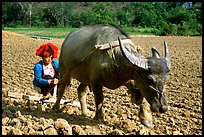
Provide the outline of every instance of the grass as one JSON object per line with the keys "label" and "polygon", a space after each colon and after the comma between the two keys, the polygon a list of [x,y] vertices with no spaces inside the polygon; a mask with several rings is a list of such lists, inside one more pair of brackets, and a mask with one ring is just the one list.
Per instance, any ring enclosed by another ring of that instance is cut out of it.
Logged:
{"label": "grass", "polygon": [[[33,28],[35,27],[31,28],[10,28],[4,27],[3,30],[10,31],[20,34],[22,34],[28,36],[38,36],[42,37],[57,38],[65,38],[69,32],[71,32],[75,30],[77,30],[80,28]],[[153,35],[153,33],[154,29],[150,28],[122,28],[130,35]]]}
{"label": "grass", "polygon": [[125,31],[128,32],[129,35],[154,35],[155,29],[153,28],[124,28]]}
{"label": "grass", "polygon": [[43,37],[58,38],[65,38],[69,32],[71,32],[78,29],[79,28],[6,28],[6,26],[3,30],[15,32],[16,33],[25,35],[30,36],[38,36]]}

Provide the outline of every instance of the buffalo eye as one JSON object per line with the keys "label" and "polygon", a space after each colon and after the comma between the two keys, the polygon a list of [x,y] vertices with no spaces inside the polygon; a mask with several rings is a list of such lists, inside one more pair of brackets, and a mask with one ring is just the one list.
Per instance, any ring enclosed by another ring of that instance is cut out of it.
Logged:
{"label": "buffalo eye", "polygon": [[149,74],[148,79],[151,83],[156,83],[156,78],[154,76],[150,75]]}

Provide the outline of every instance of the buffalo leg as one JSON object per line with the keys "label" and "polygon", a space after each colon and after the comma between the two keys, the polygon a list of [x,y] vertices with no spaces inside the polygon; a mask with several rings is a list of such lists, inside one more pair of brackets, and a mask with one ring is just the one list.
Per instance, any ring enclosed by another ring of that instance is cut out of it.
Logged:
{"label": "buffalo leg", "polygon": [[78,89],[78,96],[81,106],[81,108],[82,114],[87,115],[87,109],[86,98],[87,92],[88,88],[87,90],[88,86],[81,83],[78,88],[77,91]]}
{"label": "buffalo leg", "polygon": [[59,89],[57,93],[57,99],[53,107],[53,109],[60,109],[60,102],[63,95],[65,91],[66,86],[68,86],[68,92],[70,90],[71,82],[70,76],[69,78],[68,76],[66,77],[62,78],[64,77],[60,77],[59,85]]}
{"label": "buffalo leg", "polygon": [[143,97],[140,91],[136,86],[134,83],[134,81],[130,81],[132,80],[129,81],[124,84],[128,89],[128,93],[131,95],[131,102],[137,104],[135,105],[140,105],[142,103],[143,99]]}
{"label": "buffalo leg", "polygon": [[149,128],[151,128],[153,125],[152,120],[152,116],[149,103],[147,102],[145,98],[143,98],[143,101],[141,105],[140,104],[140,109],[139,116],[142,123],[144,125]]}
{"label": "buffalo leg", "polygon": [[146,100],[142,95],[140,91],[136,86],[134,83],[134,81],[127,81],[129,82],[125,83],[125,86],[129,89],[128,91],[131,95],[131,102],[137,104],[135,105],[140,105],[140,109],[139,116],[142,123],[144,125],[147,127],[149,127],[149,128],[153,126],[152,120],[152,116],[149,103]]}
{"label": "buffalo leg", "polygon": [[131,96],[131,102],[137,104],[135,105],[139,105],[142,104],[143,98],[143,97],[139,89],[136,88],[132,89],[130,91],[130,88],[128,92],[130,92]]}
{"label": "buffalo leg", "polygon": [[101,86],[97,84],[96,84],[92,86],[92,89],[94,94],[96,109],[96,113],[94,119],[98,120],[102,120],[103,122],[104,118],[103,120],[104,116],[103,118],[102,105],[104,97],[103,95],[102,86]]}

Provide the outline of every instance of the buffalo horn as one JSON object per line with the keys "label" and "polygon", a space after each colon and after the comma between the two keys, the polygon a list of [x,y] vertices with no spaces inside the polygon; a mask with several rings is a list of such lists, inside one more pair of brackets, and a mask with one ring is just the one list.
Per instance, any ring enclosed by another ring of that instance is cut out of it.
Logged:
{"label": "buffalo horn", "polygon": [[164,42],[165,54],[165,58],[167,63],[167,67],[170,69],[171,64],[170,59],[170,54],[168,48],[167,42],[165,40]]}
{"label": "buffalo horn", "polygon": [[121,49],[123,55],[133,64],[140,68],[142,68],[146,70],[148,69],[148,59],[147,59],[143,56],[139,55],[139,54],[137,55],[131,52],[129,52],[121,42],[119,37],[118,37],[120,49]]}

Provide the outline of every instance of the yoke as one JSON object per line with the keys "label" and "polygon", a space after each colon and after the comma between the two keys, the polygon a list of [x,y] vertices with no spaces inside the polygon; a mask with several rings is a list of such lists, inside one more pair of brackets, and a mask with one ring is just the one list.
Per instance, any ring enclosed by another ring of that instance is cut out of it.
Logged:
{"label": "yoke", "polygon": [[[115,48],[113,47],[118,47],[119,45],[119,41],[117,40],[112,42],[104,44],[95,45],[95,49],[103,50],[110,49]],[[139,51],[143,51],[141,47],[139,46],[135,46],[133,42],[129,39],[124,39],[120,41],[124,44],[130,44],[135,50],[139,52]]]}

